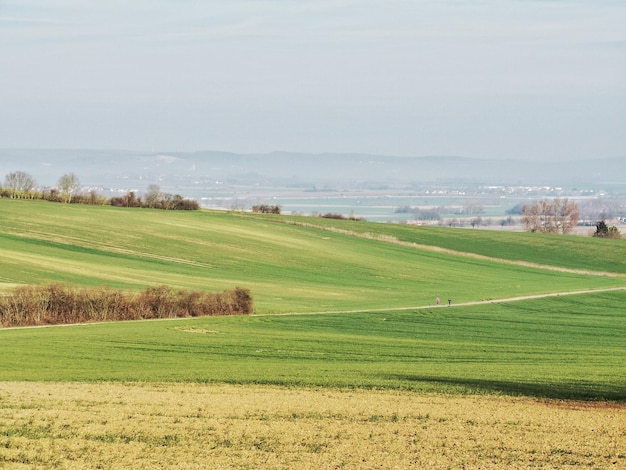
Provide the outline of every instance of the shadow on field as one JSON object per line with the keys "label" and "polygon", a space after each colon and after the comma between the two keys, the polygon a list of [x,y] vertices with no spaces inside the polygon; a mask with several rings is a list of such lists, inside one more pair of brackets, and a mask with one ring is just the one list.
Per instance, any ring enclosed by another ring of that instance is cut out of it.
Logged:
{"label": "shadow on field", "polygon": [[489,392],[500,392],[508,395],[570,400],[597,401],[626,401],[626,388],[608,385],[600,385],[596,383],[582,381],[574,383],[539,383],[517,382],[498,380],[424,376],[413,375],[393,374],[386,377],[396,380],[420,383],[438,384],[445,388],[451,388],[472,393]]}

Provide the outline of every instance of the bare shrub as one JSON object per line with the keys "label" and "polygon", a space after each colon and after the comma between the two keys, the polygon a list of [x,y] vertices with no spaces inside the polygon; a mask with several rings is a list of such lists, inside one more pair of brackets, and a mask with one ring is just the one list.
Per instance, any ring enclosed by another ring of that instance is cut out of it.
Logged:
{"label": "bare shrub", "polygon": [[137,310],[139,312],[139,318],[172,318],[176,317],[176,301],[174,291],[169,287],[163,286],[150,287],[140,294],[137,300]]}
{"label": "bare shrub", "polygon": [[204,307],[204,303],[205,297],[202,292],[192,291],[194,292],[181,293],[178,303],[180,311],[188,312],[186,313],[192,317],[202,316],[206,315]]}
{"label": "bare shrub", "polygon": [[253,312],[252,305],[252,298],[251,294],[249,290],[237,287],[230,294],[233,298],[233,304],[232,309],[234,314],[250,314]]}
{"label": "bare shrub", "polygon": [[252,313],[252,298],[249,290],[237,287],[235,290],[218,293],[176,290],[166,286],[151,287],[140,293],[130,293],[105,287],[97,289],[75,288],[58,284],[51,284],[40,286],[21,286],[0,297],[0,325],[5,327],[16,326],[26,326],[106,321],[204,316],[213,315],[243,315]]}
{"label": "bare shrub", "polygon": [[0,322],[3,326],[32,325],[42,324],[42,314],[47,310],[47,300],[44,292],[41,288],[34,286],[22,286],[15,289],[11,294],[0,297]]}

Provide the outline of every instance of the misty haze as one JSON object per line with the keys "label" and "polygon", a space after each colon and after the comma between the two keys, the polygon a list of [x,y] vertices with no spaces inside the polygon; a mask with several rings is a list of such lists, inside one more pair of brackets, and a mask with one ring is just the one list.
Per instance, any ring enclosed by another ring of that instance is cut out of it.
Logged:
{"label": "misty haze", "polygon": [[5,150],[0,150],[0,171],[5,174],[19,169],[33,175],[41,189],[54,187],[62,174],[71,171],[79,177],[84,192],[93,190],[108,197],[120,196],[132,192],[144,197],[149,185],[158,185],[162,190],[196,200],[203,208],[247,210],[258,204],[279,205],[284,213],[311,215],[334,213],[382,222],[411,222],[446,224],[455,219],[455,224],[469,225],[473,217],[481,216],[481,225],[504,226],[503,221],[512,215],[519,215],[519,206],[537,199],[563,197],[578,201],[583,209],[581,224],[591,225],[603,218],[619,221],[626,215],[626,184],[619,176],[626,173],[626,159],[597,159],[572,162],[534,162],[475,159],[456,157],[397,157],[351,154],[296,154],[284,152],[250,155],[221,152],[171,152],[154,154],[128,151],[84,150]]}

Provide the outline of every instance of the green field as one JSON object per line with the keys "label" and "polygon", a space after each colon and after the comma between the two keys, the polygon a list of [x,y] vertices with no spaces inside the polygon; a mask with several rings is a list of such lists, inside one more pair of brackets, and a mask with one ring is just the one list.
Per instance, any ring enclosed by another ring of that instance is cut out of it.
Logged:
{"label": "green field", "polygon": [[[300,217],[262,217],[246,214],[211,212],[174,212],[66,205],[41,202],[0,200],[0,287],[24,283],[64,282],[87,286],[107,285],[120,288],[142,289],[150,285],[166,284],[174,287],[220,291],[238,286],[250,289],[254,297],[256,313],[301,312],[407,307],[432,304],[436,296],[460,302],[625,285],[624,278],[559,272],[435,251],[391,242],[396,240],[484,255],[578,269],[626,273],[626,243],[579,237],[543,237],[532,234],[506,234],[482,231],[423,228]],[[358,232],[368,237],[354,236]]]}
{"label": "green field", "polygon": [[497,393],[562,398],[625,400],[626,352],[626,317],[623,312],[624,292],[575,296],[565,296],[521,302],[468,307],[443,307],[396,312],[313,315],[281,315],[205,318],[191,320],[130,322],[38,329],[22,329],[0,332],[0,381],[170,381],[329,387],[395,388],[422,391],[441,391],[459,393]]}
{"label": "green field", "polygon": [[[455,229],[423,228],[299,217],[265,217],[249,214],[213,212],[171,212],[0,200],[0,284],[5,290],[17,284],[55,282],[134,289],[163,283],[174,287],[220,291],[238,286],[252,290],[256,314],[249,317],[205,318],[24,329],[0,330],[0,381],[170,381],[284,385],[289,386],[388,388],[461,393],[499,393],[561,398],[626,400],[626,323],[624,290],[511,302],[460,305],[475,301],[626,286],[626,242],[615,240]],[[432,305],[436,296],[453,299],[453,307]],[[539,265],[569,269],[566,273]]]}

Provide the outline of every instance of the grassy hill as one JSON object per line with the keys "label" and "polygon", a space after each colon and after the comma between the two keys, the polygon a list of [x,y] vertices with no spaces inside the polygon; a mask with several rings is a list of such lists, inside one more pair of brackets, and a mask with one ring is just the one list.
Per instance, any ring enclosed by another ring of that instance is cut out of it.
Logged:
{"label": "grassy hill", "polygon": [[[178,381],[274,384],[298,386],[399,388],[426,391],[501,393],[564,398],[625,400],[623,381],[626,359],[624,291],[456,307],[465,302],[539,294],[625,286],[626,243],[589,238],[397,226],[323,219],[212,212],[173,212],[64,205],[41,202],[0,200],[0,283],[5,290],[17,284],[58,282],[136,289],[155,284],[220,291],[238,286],[251,289],[255,304],[254,316],[118,323],[37,329],[0,330],[0,380],[89,381]],[[433,305],[436,296],[454,299],[452,308]],[[315,312],[343,312],[325,315],[311,314]],[[306,315],[279,315],[290,311]]]}
{"label": "grassy hill", "polygon": [[[624,285],[622,278],[555,271],[502,262],[515,260],[572,269],[626,273],[626,244],[619,241],[574,237],[551,237],[529,234],[413,227],[300,217],[276,217],[239,213],[203,212],[175,212],[66,205],[41,202],[0,200],[0,288],[18,284],[59,282],[90,286],[108,285],[119,288],[138,289],[151,285],[166,284],[174,287],[220,291],[238,286],[251,289],[257,313],[300,312],[408,307],[432,304],[437,296],[459,302]],[[493,259],[471,257],[467,254],[479,254]],[[451,249],[456,252],[436,251],[436,247]]]}

